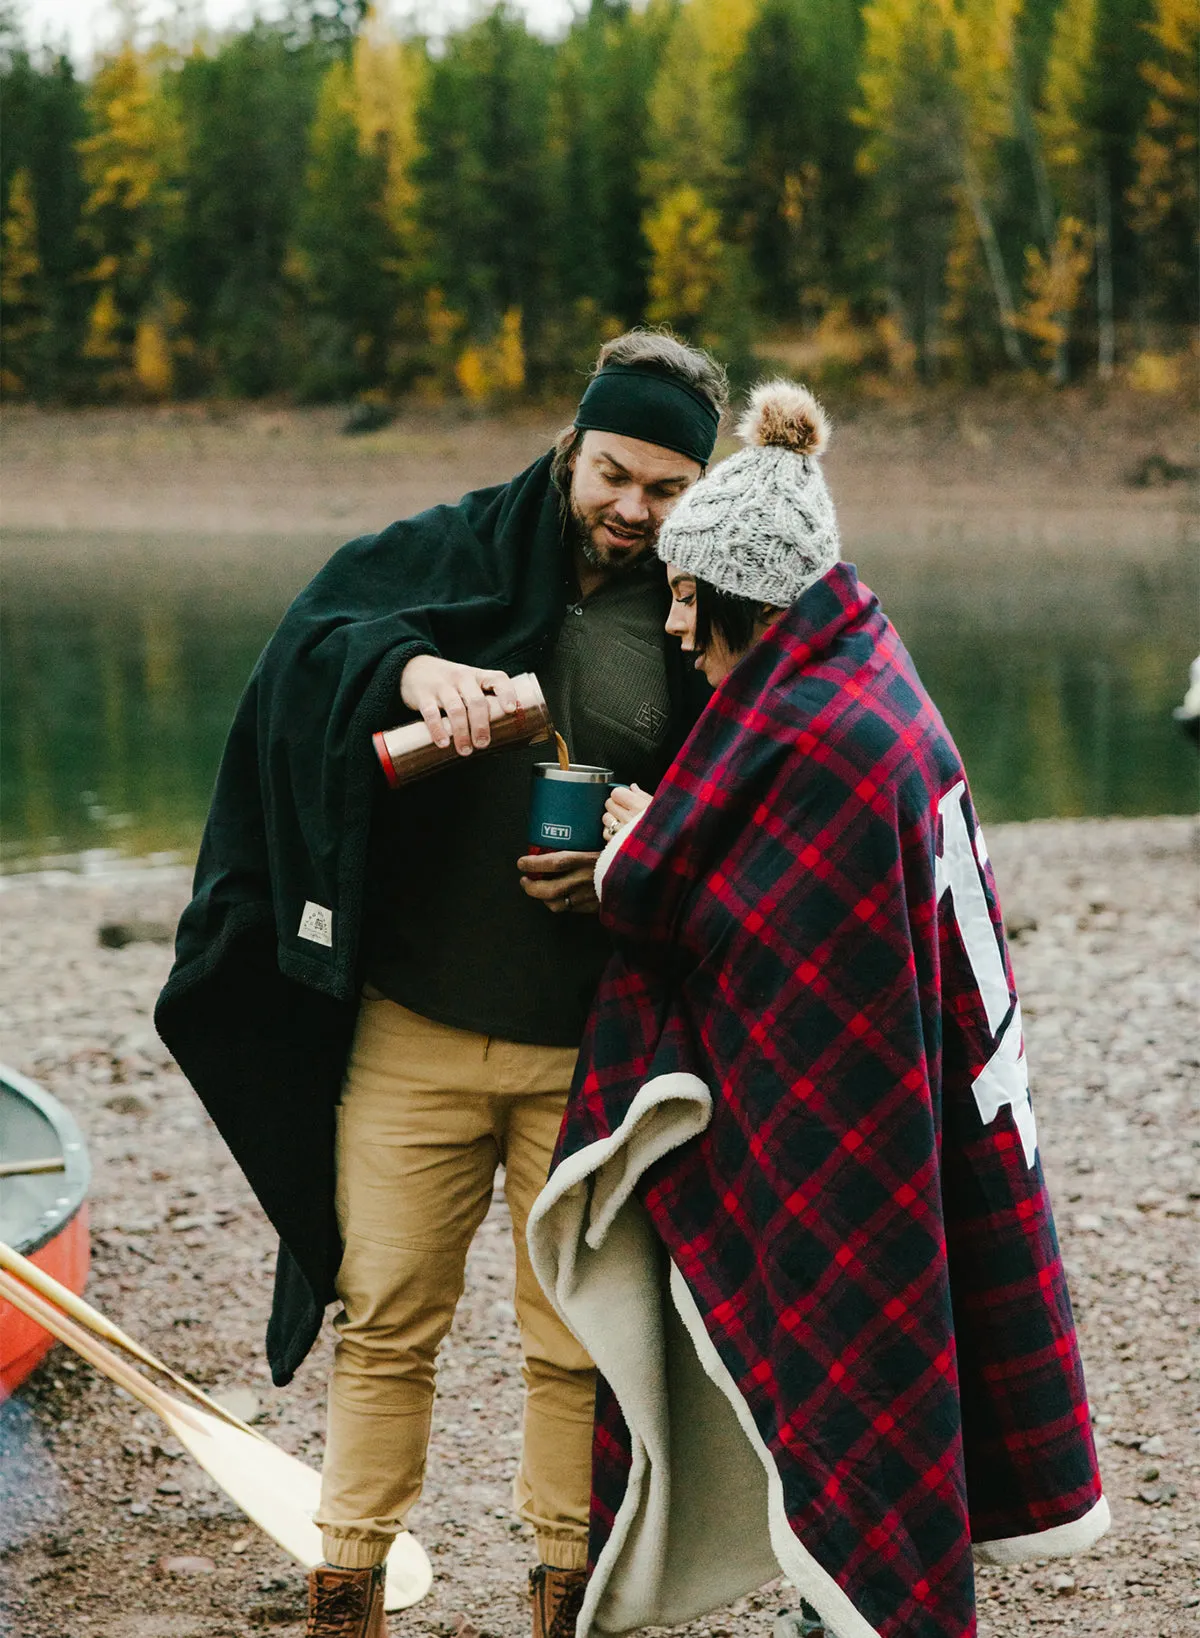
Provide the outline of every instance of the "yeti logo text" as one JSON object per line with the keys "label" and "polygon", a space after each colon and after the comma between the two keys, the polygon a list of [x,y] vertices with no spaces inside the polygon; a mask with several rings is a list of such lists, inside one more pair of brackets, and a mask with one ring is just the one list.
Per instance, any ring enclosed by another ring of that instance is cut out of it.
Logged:
{"label": "yeti logo text", "polygon": [[948,887],[955,917],[982,1001],[992,1038],[1000,1037],[995,1051],[973,1082],[973,1092],[983,1125],[990,1125],[1001,1107],[1008,1104],[1019,1135],[1027,1165],[1033,1166],[1037,1146],[1036,1127],[1030,1097],[1019,1000],[1014,1006],[1002,1036],[998,1036],[1010,1007],[1008,981],[979,871],[986,858],[981,831],[972,843],[961,804],[966,785],[960,780],[938,803],[943,825],[942,853],[936,857],[935,891],[938,903]]}
{"label": "yeti logo text", "polygon": [[568,825],[548,823],[542,825],[542,833],[544,838],[548,840],[570,840],[572,835],[572,828]]}

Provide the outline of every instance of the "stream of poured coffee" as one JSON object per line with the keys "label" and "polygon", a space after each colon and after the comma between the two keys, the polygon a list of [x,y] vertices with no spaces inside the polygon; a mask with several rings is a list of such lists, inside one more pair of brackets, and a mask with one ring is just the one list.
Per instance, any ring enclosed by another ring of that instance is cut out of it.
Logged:
{"label": "stream of poured coffee", "polygon": [[570,766],[570,757],[568,747],[561,733],[555,730],[554,736],[560,770],[567,771]]}

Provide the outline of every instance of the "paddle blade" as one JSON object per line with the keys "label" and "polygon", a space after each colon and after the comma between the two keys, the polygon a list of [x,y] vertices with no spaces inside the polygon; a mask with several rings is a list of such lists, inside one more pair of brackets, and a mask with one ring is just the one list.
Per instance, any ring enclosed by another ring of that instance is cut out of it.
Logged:
{"label": "paddle blade", "polygon": [[[312,1518],[319,1504],[320,1473],[261,1437],[243,1431],[199,1409],[176,1401],[172,1410],[161,1412],[177,1439],[251,1520],[303,1565],[310,1568],[323,1560],[321,1535]],[[405,1609],[423,1598],[432,1584],[432,1570],[427,1554],[414,1537],[405,1531],[397,1537],[386,1563],[385,1609]]]}

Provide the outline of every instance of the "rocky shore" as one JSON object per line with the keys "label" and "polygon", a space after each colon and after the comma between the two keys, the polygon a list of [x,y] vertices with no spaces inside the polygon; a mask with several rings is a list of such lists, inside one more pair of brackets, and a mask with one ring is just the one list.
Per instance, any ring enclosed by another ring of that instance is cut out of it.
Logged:
{"label": "rocky shore", "polygon": [[[979,1575],[982,1638],[1025,1638],[1051,1630],[1084,1638],[1178,1638],[1200,1631],[1200,1372],[1196,1255],[1200,1232],[1200,1042],[1197,1035],[1197,825],[1187,818],[1014,824],[989,833],[1022,992],[1040,1138],[1076,1307],[1114,1530],[1089,1556]],[[271,1389],[260,1349],[273,1269],[274,1239],[237,1169],[151,1028],[151,1008],[170,961],[151,924],[172,924],[187,894],[184,872],[132,868],[96,875],[8,878],[0,882],[0,1057],[56,1094],[82,1123],[92,1155],[93,1301],[152,1349],[213,1391],[240,1389],[240,1408],[289,1451],[320,1463],[328,1336],[288,1391]],[[60,1349],[0,1413],[0,1631],[12,1638],[240,1638],[259,1629],[297,1638],[303,1627],[303,1575],[210,1484],[157,1423]],[[437,1577],[428,1600],[392,1622],[392,1633],[447,1638],[468,1623],[495,1638],[518,1638],[529,1629],[522,1587],[531,1545],[508,1509],[521,1397],[507,1212],[498,1198],[472,1252],[466,1297],[443,1355],[428,1485],[412,1525],[430,1551]],[[782,1582],[685,1630],[695,1638],[762,1638],[795,1595]],[[139,922],[141,937],[120,947],[100,943],[100,927]]]}

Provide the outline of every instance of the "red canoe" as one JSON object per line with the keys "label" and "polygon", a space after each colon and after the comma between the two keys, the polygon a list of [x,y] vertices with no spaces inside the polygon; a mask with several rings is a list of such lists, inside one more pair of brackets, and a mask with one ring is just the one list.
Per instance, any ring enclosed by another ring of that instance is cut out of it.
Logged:
{"label": "red canoe", "polygon": [[[77,1293],[83,1293],[90,1257],[86,1195],[90,1172],[86,1147],[76,1122],[56,1099],[27,1078],[0,1065],[0,1239]],[[54,1346],[54,1339],[22,1314],[0,1300],[0,1400],[8,1396]],[[58,1163],[48,1170],[45,1162]]]}

